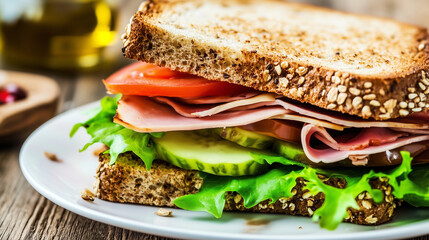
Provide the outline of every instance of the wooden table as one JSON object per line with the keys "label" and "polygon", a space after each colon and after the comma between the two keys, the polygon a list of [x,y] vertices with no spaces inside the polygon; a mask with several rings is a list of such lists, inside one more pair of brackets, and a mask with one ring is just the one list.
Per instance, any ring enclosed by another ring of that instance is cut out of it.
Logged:
{"label": "wooden table", "polygon": [[[20,171],[18,158],[21,146],[25,139],[17,139],[10,143],[0,145],[0,239],[113,239],[145,239],[160,240],[165,238],[135,232],[97,222],[80,216],[62,208],[56,205],[35,191],[27,182]],[[105,93],[104,87],[100,80],[108,75],[112,70],[102,73],[87,75],[63,76],[52,74],[49,75],[58,81],[61,89],[60,105],[59,112],[60,112],[100,99]],[[426,235],[425,237],[415,238],[420,240],[429,239]]]}

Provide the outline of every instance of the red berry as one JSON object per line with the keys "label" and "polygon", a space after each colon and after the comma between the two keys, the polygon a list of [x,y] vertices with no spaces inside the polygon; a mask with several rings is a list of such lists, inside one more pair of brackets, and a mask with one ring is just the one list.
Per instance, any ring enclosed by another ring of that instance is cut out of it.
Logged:
{"label": "red berry", "polygon": [[5,90],[0,90],[0,103],[8,103],[13,101],[14,99],[14,98],[10,93]]}
{"label": "red berry", "polygon": [[19,88],[16,84],[8,84],[2,88],[0,88],[0,104],[2,104],[11,103],[25,98],[27,94],[26,93],[23,89]]}

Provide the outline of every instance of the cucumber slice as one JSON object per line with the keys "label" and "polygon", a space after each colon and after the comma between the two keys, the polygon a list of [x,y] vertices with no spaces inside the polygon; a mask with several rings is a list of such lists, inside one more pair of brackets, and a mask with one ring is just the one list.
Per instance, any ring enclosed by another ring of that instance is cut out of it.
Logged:
{"label": "cucumber slice", "polygon": [[271,137],[259,134],[236,127],[228,127],[226,128],[219,128],[213,129],[213,132],[217,134],[221,137],[225,139],[245,147],[259,149],[270,149],[273,144],[273,138]]}
{"label": "cucumber slice", "polygon": [[267,170],[269,165],[266,163],[263,164],[256,162],[250,154],[251,152],[267,154],[260,150],[250,150],[215,136],[203,136],[191,131],[185,132],[166,132],[162,138],[152,138],[154,143],[158,158],[166,161],[180,168],[192,170],[198,170],[216,175],[229,176],[238,176],[259,174]]}
{"label": "cucumber slice", "polygon": [[275,141],[273,148],[274,152],[288,159],[293,160],[300,162],[304,162],[305,163],[309,161],[303,150],[301,146],[297,144],[283,141]]}

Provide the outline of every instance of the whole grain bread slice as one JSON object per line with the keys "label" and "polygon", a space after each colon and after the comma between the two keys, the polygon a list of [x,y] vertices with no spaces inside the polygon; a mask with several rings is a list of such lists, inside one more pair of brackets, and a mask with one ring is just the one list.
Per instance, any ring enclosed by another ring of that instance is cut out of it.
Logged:
{"label": "whole grain bread slice", "polygon": [[123,37],[124,46],[123,50],[126,57],[153,63],[176,70],[187,72],[213,80],[225,81],[250,87],[263,91],[274,92],[299,101],[310,103],[319,107],[368,118],[380,120],[406,116],[414,112],[426,111],[429,107],[429,78],[426,72],[429,68],[429,55],[428,34],[425,28],[384,19],[341,12],[313,6],[276,0],[259,1],[255,0],[149,0],[143,4],[131,20]]}
{"label": "whole grain bread slice", "polygon": [[[150,170],[146,170],[143,161],[132,153],[125,153],[120,155],[114,165],[110,165],[110,154],[99,154],[99,164],[96,175],[96,193],[98,198],[114,202],[143,204],[164,207],[175,207],[173,200],[181,196],[198,192],[204,182],[197,171],[186,170],[178,168],[160,160],[154,161]],[[282,198],[270,205],[268,200],[248,209],[244,207],[242,197],[234,192],[229,192],[226,197],[225,211],[246,211],[264,213],[273,213],[293,215],[310,216],[323,204],[324,196],[321,192],[314,196],[309,194],[307,190],[302,190],[306,182],[300,178],[291,192],[295,195],[291,198]],[[358,210],[350,208],[348,212],[348,217],[343,221],[365,225],[377,225],[391,220],[395,212],[396,207],[400,205],[400,201],[393,197],[391,187],[383,177],[370,181],[372,187],[384,191],[384,200],[380,203],[375,203],[369,194],[363,192],[356,198],[359,208]],[[325,183],[340,188],[345,188],[347,183],[344,179],[336,178],[324,178]]]}

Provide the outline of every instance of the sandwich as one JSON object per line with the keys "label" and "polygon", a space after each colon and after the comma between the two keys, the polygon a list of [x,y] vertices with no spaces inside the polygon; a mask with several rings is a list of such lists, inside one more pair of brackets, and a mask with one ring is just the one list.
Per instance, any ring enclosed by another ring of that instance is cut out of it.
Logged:
{"label": "sandwich", "polygon": [[75,125],[71,133],[72,137],[79,128],[84,128],[92,138],[83,149],[96,142],[104,143],[109,149],[100,154],[96,178],[96,195],[101,199],[116,202],[180,208],[195,211],[205,211],[219,218],[224,211],[242,211],[309,216],[324,228],[333,230],[342,222],[376,226],[391,220],[397,208],[404,203],[419,207],[429,206],[429,110],[429,36],[425,28],[384,19],[341,12],[313,6],[274,0],[262,1],[248,0],[214,1],[149,0],[143,3],[132,18],[122,38],[124,55],[137,62],[115,73],[104,81],[107,91],[118,96],[104,98],[98,113],[87,121]]}

